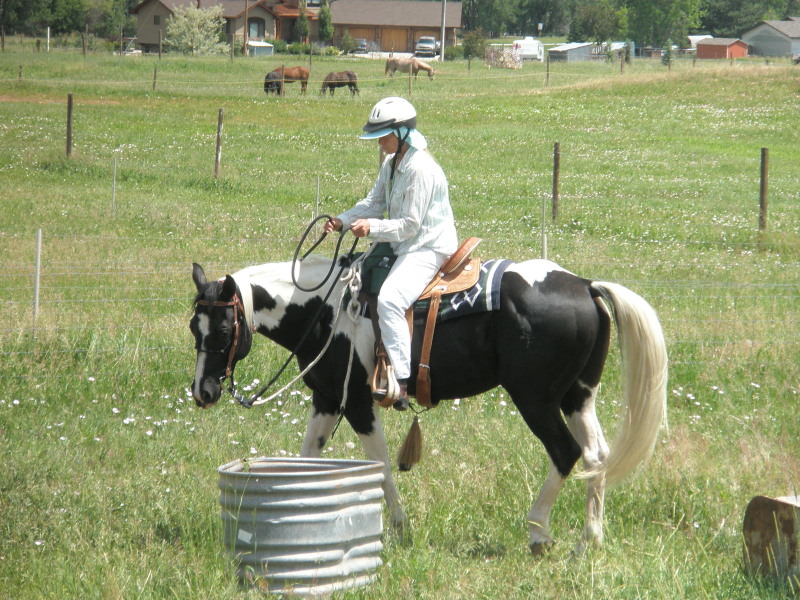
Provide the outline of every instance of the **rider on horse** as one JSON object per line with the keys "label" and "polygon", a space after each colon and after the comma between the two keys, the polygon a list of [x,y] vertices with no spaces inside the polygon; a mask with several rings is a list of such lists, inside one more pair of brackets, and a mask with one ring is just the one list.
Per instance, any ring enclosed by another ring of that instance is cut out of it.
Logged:
{"label": "rider on horse", "polygon": [[400,390],[394,407],[402,411],[408,406],[406,381],[411,375],[411,338],[405,314],[408,308],[412,305],[458,245],[453,213],[450,205],[447,180],[441,168],[427,149],[427,141],[416,128],[416,110],[406,99],[391,96],[374,105],[360,139],[376,139],[387,156],[372,189],[366,197],[349,210],[329,220],[324,227],[326,232],[349,228],[356,237],[367,237],[376,242],[389,242],[397,258],[378,295],[377,311],[382,340]]}

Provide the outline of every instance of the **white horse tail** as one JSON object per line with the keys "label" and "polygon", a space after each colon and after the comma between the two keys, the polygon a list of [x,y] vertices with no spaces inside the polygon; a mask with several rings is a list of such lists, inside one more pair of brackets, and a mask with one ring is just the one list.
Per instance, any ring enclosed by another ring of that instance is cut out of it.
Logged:
{"label": "white horse tail", "polygon": [[631,473],[653,453],[660,427],[666,425],[667,361],[666,346],[662,329],[654,309],[640,296],[621,285],[607,282],[592,282],[592,288],[599,292],[612,308],[615,321],[617,325],[624,381],[623,406],[616,436],[611,445],[610,451],[601,469],[609,486],[619,482]]}

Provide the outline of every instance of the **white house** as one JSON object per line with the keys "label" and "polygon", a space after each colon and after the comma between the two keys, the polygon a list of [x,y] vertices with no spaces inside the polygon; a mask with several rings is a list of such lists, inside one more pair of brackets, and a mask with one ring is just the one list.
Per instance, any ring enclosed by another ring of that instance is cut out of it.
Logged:
{"label": "white house", "polygon": [[784,21],[777,21],[773,20],[765,21],[743,34],[740,38],[752,47],[752,55],[765,56],[800,56],[800,17],[792,17]]}

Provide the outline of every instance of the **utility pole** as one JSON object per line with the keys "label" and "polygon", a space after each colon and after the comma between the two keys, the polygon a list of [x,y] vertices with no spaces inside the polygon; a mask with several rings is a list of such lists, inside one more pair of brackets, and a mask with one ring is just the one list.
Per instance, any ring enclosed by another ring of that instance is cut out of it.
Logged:
{"label": "utility pole", "polygon": [[248,20],[249,6],[249,0],[245,0],[244,24],[244,28],[243,45],[242,52],[243,56],[248,56],[247,46],[248,42],[249,26]]}
{"label": "utility pole", "polygon": [[446,0],[442,0],[441,28],[440,39],[440,62],[444,62],[444,52],[446,44],[445,36],[446,32],[445,24],[446,20]]}

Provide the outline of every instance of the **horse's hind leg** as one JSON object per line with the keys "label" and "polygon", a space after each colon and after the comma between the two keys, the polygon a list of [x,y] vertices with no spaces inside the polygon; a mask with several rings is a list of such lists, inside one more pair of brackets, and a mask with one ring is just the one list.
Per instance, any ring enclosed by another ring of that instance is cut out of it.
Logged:
{"label": "horse's hind leg", "polygon": [[567,418],[567,424],[573,436],[581,447],[584,470],[592,475],[587,476],[587,498],[586,517],[583,540],[577,549],[581,550],[587,544],[600,545],[603,539],[603,521],[605,482],[603,469],[609,450],[596,414],[596,399],[609,346],[611,321],[608,313],[603,304],[598,303],[599,327],[595,344],[581,374],[569,389],[562,402],[562,409]]}
{"label": "horse's hind leg", "polygon": [[550,514],[556,499],[567,477],[581,454],[580,448],[570,433],[561,415],[558,405],[537,406],[535,398],[528,393],[528,401],[523,403],[508,390],[530,429],[543,443],[551,461],[550,471],[542,486],[534,504],[528,515],[528,521],[530,533],[530,549],[535,554],[542,554],[553,542],[549,527]]}
{"label": "horse's hind leg", "polygon": [[583,393],[589,395],[580,409],[568,416],[567,421],[569,428],[582,450],[582,458],[585,471],[595,473],[587,477],[587,495],[586,518],[582,544],[578,546],[578,550],[582,550],[585,545],[601,545],[603,538],[603,522],[605,479],[602,469],[609,450],[595,411],[595,400],[598,387],[583,387]]}

